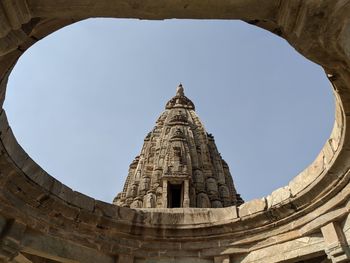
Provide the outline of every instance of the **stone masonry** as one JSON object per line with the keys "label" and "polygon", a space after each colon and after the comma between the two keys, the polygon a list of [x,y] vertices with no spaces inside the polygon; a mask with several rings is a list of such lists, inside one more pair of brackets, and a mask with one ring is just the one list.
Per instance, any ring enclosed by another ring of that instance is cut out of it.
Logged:
{"label": "stone masonry", "polygon": [[[153,208],[142,207],[137,209],[110,204],[92,198],[73,190],[45,172],[19,145],[7,121],[6,112],[2,109],[0,113],[0,262],[27,263],[81,262],[86,263],[166,263],[170,262],[187,263],[329,263],[350,262],[350,131],[350,0],[146,0],[142,1],[128,0],[123,1],[103,0],[1,0],[0,5],[0,104],[4,101],[8,78],[19,57],[31,46],[54,31],[81,20],[94,17],[153,19],[237,19],[270,32],[286,40],[293,48],[307,59],[321,66],[330,82],[336,103],[334,128],[331,135],[314,161],[287,184],[263,198],[248,201],[240,205],[217,208],[180,207],[172,208],[159,207]],[[173,150],[173,160],[182,160],[182,145],[179,150]],[[173,171],[183,171],[185,165],[174,165]],[[172,185],[170,189],[176,192],[181,193],[178,187]],[[192,183],[196,183],[192,172]]]}
{"label": "stone masonry", "polygon": [[215,144],[214,137],[207,133],[202,123],[196,114],[193,102],[184,95],[184,90],[181,84],[177,88],[177,94],[166,105],[165,110],[159,117],[153,130],[146,136],[140,155],[131,163],[123,191],[114,200],[115,205],[136,208],[163,208],[185,207],[216,208],[242,204],[244,202],[237,193],[227,164],[221,157]]}

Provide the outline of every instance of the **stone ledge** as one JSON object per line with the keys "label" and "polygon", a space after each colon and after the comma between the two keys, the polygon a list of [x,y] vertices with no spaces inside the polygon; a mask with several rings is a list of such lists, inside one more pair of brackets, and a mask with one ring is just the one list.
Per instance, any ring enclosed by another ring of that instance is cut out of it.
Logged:
{"label": "stone ledge", "polygon": [[239,213],[239,217],[243,217],[252,215],[257,213],[262,212],[267,209],[267,201],[265,197],[261,199],[255,199],[245,203],[241,205],[238,209]]}
{"label": "stone ledge", "polygon": [[288,186],[286,186],[281,188],[280,188],[272,192],[272,194],[266,197],[267,203],[267,209],[269,209],[274,206],[281,205],[281,203],[284,203],[291,198],[291,191]]}
{"label": "stone ledge", "polygon": [[[342,154],[336,157],[339,163],[326,165],[333,159],[329,148],[322,150],[323,165],[309,168],[307,176],[294,184],[294,189],[289,185],[294,198],[302,197],[299,202],[303,204],[303,211],[298,211],[291,223],[287,217],[277,222],[261,219],[269,214],[266,208],[273,207],[277,211],[280,203],[276,200],[286,201],[288,191],[278,189],[265,200],[253,200],[239,208],[239,214],[244,218],[236,224],[208,225],[201,233],[194,228],[186,229],[177,228],[176,222],[181,222],[184,212],[175,213],[175,224],[158,228],[159,232],[148,232],[149,224],[154,222],[149,212],[109,206],[92,199],[94,207],[93,209],[89,199],[81,196],[76,198],[73,190],[41,172],[28,162],[28,158],[22,163],[16,164],[29,172],[39,173],[32,176],[43,188],[34,189],[33,192],[52,191],[49,200],[54,200],[53,205],[48,204],[45,210],[33,209],[31,201],[26,201],[25,196],[14,196],[12,200],[6,190],[16,191],[14,183],[10,189],[3,189],[0,211],[30,222],[32,227],[38,229],[46,221],[51,226],[44,229],[58,235],[69,231],[76,236],[81,235],[75,242],[87,244],[100,241],[91,235],[91,230],[98,232],[101,236],[117,240],[122,236],[132,239],[156,238],[160,241],[171,238],[216,239],[222,244],[231,237],[235,240],[220,251],[204,250],[202,254],[217,255],[223,253],[244,253],[235,246],[248,246],[254,243],[268,245],[273,243],[272,238],[268,240],[269,235],[272,231],[275,238],[278,233],[292,234],[295,229],[326,212],[343,204],[335,198],[348,181],[345,173],[349,167],[349,132],[345,130],[344,122],[341,118],[343,108],[338,100],[336,114],[337,124],[329,142],[334,152],[338,151]],[[198,1],[185,10],[180,2],[168,2],[157,8],[158,1],[148,2],[144,5],[126,7],[130,13],[141,18],[158,18],[173,17],[184,18],[185,14],[193,18],[224,16],[258,21],[262,19],[277,25],[273,31],[284,38],[307,57],[323,65],[327,72],[333,71],[331,81],[336,82],[335,89],[341,91],[339,95],[348,115],[350,111],[349,88],[350,79],[348,69],[350,64],[348,47],[349,37],[349,5],[345,7],[346,1],[312,1],[283,1],[282,6],[276,8],[280,1],[242,1],[231,1],[228,6],[218,8],[216,0],[210,3],[215,10],[211,10],[206,3]],[[102,14],[116,16],[121,15],[120,11],[115,5],[113,10],[104,10],[108,1],[101,0],[95,3],[98,8],[94,9],[86,1],[78,1],[68,6],[50,1],[33,1],[30,9],[36,16],[54,20],[58,17],[69,17],[70,21],[76,21],[93,13],[95,17]],[[61,212],[68,218],[75,217],[77,212],[82,220],[85,216],[90,223],[102,222],[111,229],[99,232],[85,222],[73,224],[72,220],[54,219],[50,222],[50,213],[42,213],[52,208],[57,209],[57,214]],[[1,98],[3,98],[8,72],[21,52],[16,51],[0,58]],[[266,253],[273,255],[284,247],[271,246],[271,250],[263,249],[255,262],[273,262],[282,258],[267,257]],[[2,167],[9,166],[3,170],[17,180],[19,176],[24,176],[15,169],[4,153],[1,157]],[[323,244],[315,242],[313,247],[305,247],[305,250],[292,251],[288,256],[299,257],[305,253],[324,251]],[[136,251],[132,248],[117,246],[109,246],[110,251],[123,251],[140,255],[146,251]],[[317,186],[317,182],[310,179],[317,177],[324,178],[323,186],[329,182],[330,188]],[[129,225],[127,231],[115,223],[118,219]],[[43,25],[41,31],[46,35],[52,31],[52,27]],[[167,251],[149,251],[150,255],[160,256]],[[240,219],[229,213],[226,218],[233,218],[232,223]],[[308,199],[308,192],[311,187],[315,197]],[[75,200],[76,206],[69,205],[66,198]],[[112,220],[101,221],[106,215],[112,216]],[[33,185],[27,184],[25,177],[23,183],[30,190]],[[314,227],[306,226],[307,231],[316,231]],[[345,134],[346,149],[341,144]],[[298,241],[306,243],[308,236]],[[238,229],[245,238],[234,232]],[[252,262],[257,253],[251,253],[252,257]],[[73,207],[72,211],[62,212]],[[333,173],[327,173],[329,167]],[[172,227],[169,232],[165,227]],[[9,207],[15,203],[19,206]],[[329,16],[325,20],[324,13]],[[82,211],[77,206],[83,206]],[[247,227],[244,232],[241,227]],[[328,204],[330,199],[333,204]],[[23,201],[17,203],[17,199]],[[224,5],[225,1],[219,3]]]}

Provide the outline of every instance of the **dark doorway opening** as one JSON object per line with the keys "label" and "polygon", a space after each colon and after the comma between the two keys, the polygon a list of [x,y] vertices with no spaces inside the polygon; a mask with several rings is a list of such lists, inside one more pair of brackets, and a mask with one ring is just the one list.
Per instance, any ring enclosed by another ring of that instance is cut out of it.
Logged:
{"label": "dark doorway opening", "polygon": [[168,187],[168,208],[177,208],[182,207],[182,184],[170,184],[169,182]]}

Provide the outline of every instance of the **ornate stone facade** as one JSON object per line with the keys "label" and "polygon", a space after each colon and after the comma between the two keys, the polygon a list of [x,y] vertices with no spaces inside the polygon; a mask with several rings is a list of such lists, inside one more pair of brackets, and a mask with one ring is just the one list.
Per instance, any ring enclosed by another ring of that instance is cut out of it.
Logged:
{"label": "ornate stone facade", "polygon": [[236,191],[228,166],[218,151],[213,136],[207,133],[195,110],[193,102],[184,95],[184,89],[180,83],[175,96],[167,102],[165,110],[159,117],[153,130],[146,136],[141,152],[130,165],[129,172],[122,192],[118,194],[114,201],[115,205],[135,208],[167,208],[184,207],[217,208],[243,204],[243,200]]}
{"label": "ornate stone facade", "polygon": [[[0,114],[0,262],[25,263],[77,262],[88,263],[168,263],[329,263],[350,262],[350,132],[350,0],[265,0],[203,1],[199,0],[183,1],[153,1],[67,0],[58,1],[40,0],[2,0],[0,4],[0,104],[4,101],[8,77],[16,62],[31,45],[58,29],[77,21],[91,17],[135,18],[144,19],[190,18],[215,19],[239,19],[278,35],[308,59],[322,66],[333,88],[336,105],[334,129],[315,161],[283,187],[276,190],[266,197],[246,202],[239,207],[233,206],[221,208],[135,209],[113,205],[92,198],[71,189],[51,176],[32,160],[15,139],[4,110]],[[206,187],[206,182],[198,179],[200,187]],[[147,202],[151,204],[155,200],[149,195]],[[203,202],[209,202],[208,198],[202,195]],[[130,194],[137,194],[136,187]]]}

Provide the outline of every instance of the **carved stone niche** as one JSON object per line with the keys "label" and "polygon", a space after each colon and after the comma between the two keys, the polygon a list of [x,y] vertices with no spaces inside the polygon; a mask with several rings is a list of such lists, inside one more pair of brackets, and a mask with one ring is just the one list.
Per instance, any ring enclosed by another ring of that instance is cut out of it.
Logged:
{"label": "carved stone niche", "polygon": [[155,191],[148,191],[144,198],[144,206],[147,208],[155,208],[157,205],[156,200],[156,196],[154,192]]}
{"label": "carved stone niche", "polygon": [[227,186],[226,185],[222,185],[220,186],[219,187],[219,194],[220,198],[223,202],[225,207],[231,205],[231,199],[229,190]]}
{"label": "carved stone niche", "polygon": [[113,203],[114,203],[118,206],[123,206],[126,200],[125,195],[125,193],[120,193],[114,198]]}
{"label": "carved stone niche", "polygon": [[187,123],[187,119],[186,115],[182,114],[180,110],[179,112],[176,116],[175,114],[171,119],[170,118],[169,125],[186,125]]}
{"label": "carved stone niche", "polygon": [[219,200],[213,200],[211,203],[211,207],[214,208],[222,208],[223,206],[221,201]]}
{"label": "carved stone niche", "polygon": [[141,181],[139,189],[139,195],[144,196],[149,189],[150,187],[150,183],[151,179],[148,177],[143,177],[141,180]]}
{"label": "carved stone niche", "polygon": [[199,193],[197,196],[197,207],[202,208],[210,208],[211,206],[211,205],[208,195],[204,193]]}
{"label": "carved stone niche", "polygon": [[190,207],[197,207],[196,204],[196,189],[192,186],[191,186],[189,191],[190,191],[189,195],[191,196],[189,196],[190,200]]}
{"label": "carved stone niche", "polygon": [[220,185],[224,185],[226,182],[225,175],[223,171],[219,171],[217,172],[217,176],[218,184]]}
{"label": "carved stone niche", "polygon": [[133,184],[129,187],[126,197],[129,198],[135,198],[137,196],[138,186],[137,184]]}
{"label": "carved stone niche", "polygon": [[212,177],[208,177],[206,181],[206,186],[207,192],[209,196],[212,200],[214,200],[218,198],[218,186],[216,180]]}
{"label": "carved stone niche", "polygon": [[143,202],[141,197],[137,197],[137,199],[136,197],[132,203],[131,202],[130,208],[142,208],[143,206]]}
{"label": "carved stone niche", "polygon": [[205,188],[205,182],[203,172],[199,170],[195,170],[193,174],[193,182],[195,187],[198,192],[204,192]]}
{"label": "carved stone niche", "polygon": [[152,173],[152,179],[151,177],[152,183],[153,185],[157,183],[159,184],[162,174],[162,169],[160,168],[155,169]]}

